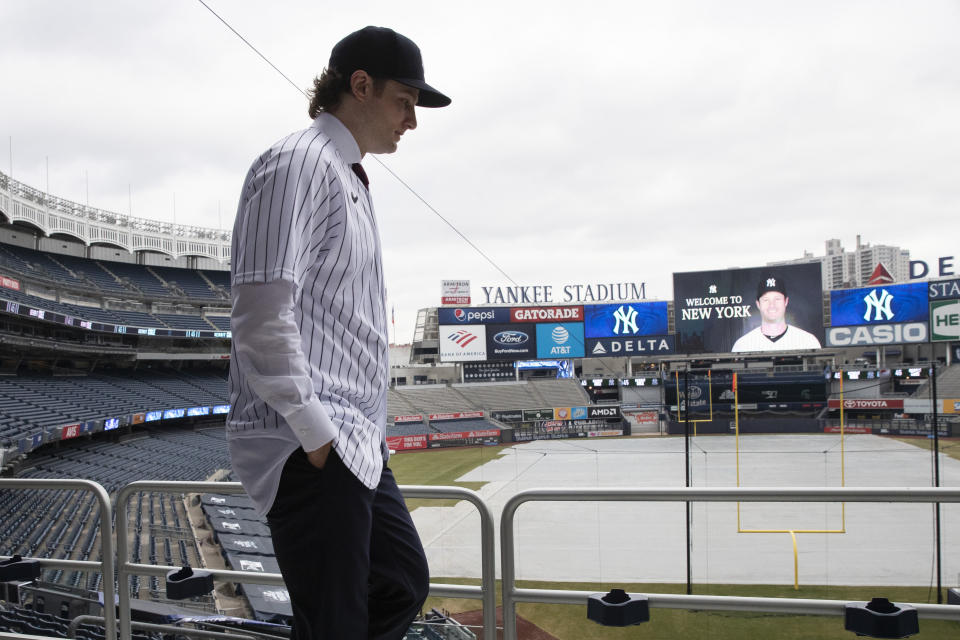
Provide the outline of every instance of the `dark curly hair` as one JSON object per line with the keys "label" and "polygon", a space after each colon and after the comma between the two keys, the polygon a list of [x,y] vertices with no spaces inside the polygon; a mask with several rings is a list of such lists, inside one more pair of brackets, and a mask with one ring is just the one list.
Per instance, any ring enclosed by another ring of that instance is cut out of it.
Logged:
{"label": "dark curly hair", "polygon": [[[343,95],[350,92],[350,78],[342,75],[335,68],[325,68],[321,74],[314,79],[312,89],[307,92],[310,98],[308,114],[311,119],[315,119],[321,112],[328,112],[336,108],[341,102]],[[382,94],[386,83],[383,78],[373,78],[373,88],[376,95]]]}
{"label": "dark curly hair", "polygon": [[339,105],[343,93],[349,89],[348,84],[340,73],[334,69],[325,68],[320,76],[315,77],[312,88],[309,92],[310,101],[308,111],[309,117],[314,120],[322,112],[327,112]]}

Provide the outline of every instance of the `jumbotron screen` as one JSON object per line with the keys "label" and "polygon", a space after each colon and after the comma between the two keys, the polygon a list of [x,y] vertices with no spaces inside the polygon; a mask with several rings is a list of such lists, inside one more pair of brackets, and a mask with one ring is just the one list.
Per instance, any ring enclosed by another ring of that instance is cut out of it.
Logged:
{"label": "jumbotron screen", "polygon": [[684,353],[708,353],[790,351],[822,348],[824,336],[821,266],[818,262],[804,264],[679,273],[673,274],[674,304],[677,351]]}

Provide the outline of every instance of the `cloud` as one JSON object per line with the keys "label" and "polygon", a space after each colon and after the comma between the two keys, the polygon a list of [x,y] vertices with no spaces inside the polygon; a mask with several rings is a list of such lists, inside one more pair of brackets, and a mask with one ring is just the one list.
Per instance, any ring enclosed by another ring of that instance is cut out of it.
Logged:
{"label": "cloud", "polygon": [[[332,12],[320,3],[213,2],[208,3],[303,89],[320,70],[337,38],[366,24],[388,24],[416,39],[423,51],[428,80],[454,98],[451,108],[421,111],[418,126],[384,162],[519,283],[647,280],[651,296],[669,297],[672,271],[758,265],[820,251],[826,238],[896,244],[929,261],[954,251],[945,229],[960,201],[955,167],[960,166],[960,78],[954,68],[960,56],[960,9],[955,3],[823,2],[530,3],[355,3]],[[89,185],[91,204],[126,213],[132,196],[134,215],[171,220],[175,196],[178,222],[230,227],[241,180],[251,160],[276,139],[307,124],[304,98],[199,3],[56,2],[6,1],[0,9],[6,35],[0,46],[8,97],[1,106],[0,136],[13,138],[15,176],[42,189],[49,157],[52,192],[83,202]],[[453,277],[506,285],[506,279],[370,157],[366,164],[381,221],[390,297],[401,302],[410,331],[415,307],[437,304],[440,278]]]}

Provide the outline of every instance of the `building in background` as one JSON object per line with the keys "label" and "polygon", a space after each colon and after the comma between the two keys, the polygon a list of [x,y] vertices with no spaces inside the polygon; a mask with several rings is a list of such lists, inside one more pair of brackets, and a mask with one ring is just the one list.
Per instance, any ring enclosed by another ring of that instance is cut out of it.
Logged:
{"label": "building in background", "polygon": [[849,251],[844,249],[839,239],[828,239],[825,243],[825,256],[815,256],[807,251],[802,258],[767,263],[771,266],[820,262],[822,266],[822,284],[824,290],[867,286],[878,270],[878,265],[883,265],[881,271],[889,275],[893,282],[907,282],[910,278],[910,252],[899,247],[884,245],[873,245],[861,243],[861,237],[857,234],[855,250]]}

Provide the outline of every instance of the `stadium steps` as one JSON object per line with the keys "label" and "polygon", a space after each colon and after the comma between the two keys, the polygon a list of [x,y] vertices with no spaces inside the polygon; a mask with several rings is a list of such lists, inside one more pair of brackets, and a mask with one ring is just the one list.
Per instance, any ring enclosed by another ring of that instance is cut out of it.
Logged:
{"label": "stadium steps", "polygon": [[531,380],[531,386],[545,401],[544,407],[580,406],[591,404],[590,399],[579,380],[572,378],[559,380]]}
{"label": "stadium steps", "polygon": [[468,398],[457,389],[453,387],[449,387],[449,388],[453,395],[457,397],[462,401],[465,408],[471,408],[476,405]]}
{"label": "stadium steps", "polygon": [[454,389],[447,385],[414,385],[401,390],[397,387],[396,391],[404,397],[410,405],[415,408],[415,413],[452,412],[476,409],[482,408]]}
{"label": "stadium steps", "polygon": [[171,294],[175,296],[187,297],[185,292],[182,288],[175,284],[172,284],[159,275],[152,267],[146,266],[145,268],[147,272],[153,275],[156,279],[160,281],[163,287],[166,291],[168,295]]}
{"label": "stadium steps", "polygon": [[96,282],[89,278],[84,274],[76,271],[65,265],[63,261],[59,259],[52,254],[44,253],[45,258],[56,266],[58,272],[53,275],[68,275],[79,283],[89,288],[100,289]]}
{"label": "stadium steps", "polygon": [[413,415],[421,412],[417,409],[395,388],[388,389],[387,403],[388,407],[388,419],[398,415]]}
{"label": "stadium steps", "polygon": [[103,262],[95,261],[94,263],[107,274],[116,281],[118,287],[128,292],[132,292],[139,293],[140,291],[130,284],[128,278],[125,282],[125,279],[120,277],[104,264]]}
{"label": "stadium steps", "polygon": [[544,407],[552,407],[553,405],[548,402],[548,401],[541,392],[538,384],[528,382],[529,391],[539,406]]}
{"label": "stadium steps", "polygon": [[[960,398],[960,365],[955,364],[948,367],[943,367],[938,369],[937,380],[937,391],[938,399],[947,398]],[[915,398],[932,398],[932,386],[930,380],[924,382],[913,396]]]}

